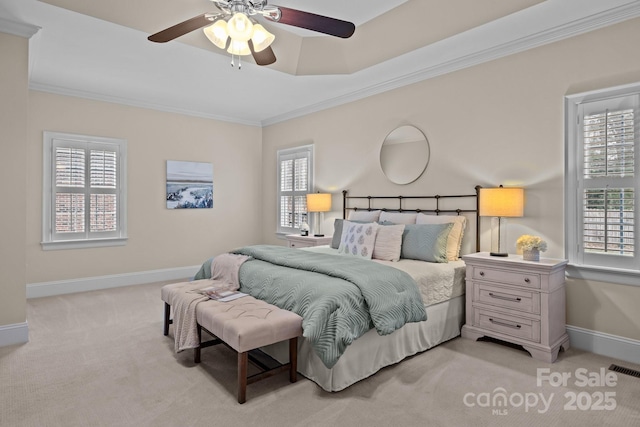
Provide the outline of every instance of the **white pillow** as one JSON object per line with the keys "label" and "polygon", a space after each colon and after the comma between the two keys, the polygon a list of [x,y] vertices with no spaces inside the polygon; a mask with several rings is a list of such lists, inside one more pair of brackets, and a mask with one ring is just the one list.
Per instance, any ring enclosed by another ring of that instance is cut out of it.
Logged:
{"label": "white pillow", "polygon": [[337,252],[341,254],[346,254],[366,259],[371,259],[373,254],[376,237],[379,226],[377,223],[355,223],[348,221],[343,221],[343,230],[340,245]]}
{"label": "white pillow", "polygon": [[447,255],[447,260],[454,261],[459,259],[463,236],[466,225],[466,217],[461,215],[434,215],[418,214],[416,220],[416,224],[443,224],[452,223],[454,224],[449,233],[447,241],[447,247],[446,251]]}
{"label": "white pillow", "polygon": [[402,245],[402,239],[405,226],[403,223],[398,225],[391,225],[379,226],[375,242],[373,254],[373,258],[376,259],[390,261],[398,261],[400,257]]}
{"label": "white pillow", "polygon": [[415,224],[416,222],[417,213],[408,213],[392,212],[388,212],[382,211],[380,214],[379,220],[378,222],[382,223],[386,221],[391,223],[398,224]]}
{"label": "white pillow", "polygon": [[351,211],[349,215],[348,220],[356,221],[373,222],[377,222],[379,218],[381,211],[379,210],[367,211],[369,210],[359,210],[355,211]]}

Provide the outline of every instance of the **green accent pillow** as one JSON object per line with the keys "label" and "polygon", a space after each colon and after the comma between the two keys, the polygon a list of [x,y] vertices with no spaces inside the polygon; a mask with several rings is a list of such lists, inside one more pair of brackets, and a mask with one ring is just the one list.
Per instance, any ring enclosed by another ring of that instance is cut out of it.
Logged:
{"label": "green accent pillow", "polygon": [[448,262],[446,250],[447,239],[453,224],[406,224],[404,232],[402,242],[401,258],[420,260],[429,262],[444,263]]}

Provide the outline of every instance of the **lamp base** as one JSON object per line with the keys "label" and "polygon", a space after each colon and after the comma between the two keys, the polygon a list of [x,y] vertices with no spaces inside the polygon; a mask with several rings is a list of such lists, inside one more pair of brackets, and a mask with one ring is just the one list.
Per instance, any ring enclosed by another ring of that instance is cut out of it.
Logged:
{"label": "lamp base", "polygon": [[508,253],[494,252],[490,252],[491,257],[492,256],[501,257],[507,257],[509,256]]}

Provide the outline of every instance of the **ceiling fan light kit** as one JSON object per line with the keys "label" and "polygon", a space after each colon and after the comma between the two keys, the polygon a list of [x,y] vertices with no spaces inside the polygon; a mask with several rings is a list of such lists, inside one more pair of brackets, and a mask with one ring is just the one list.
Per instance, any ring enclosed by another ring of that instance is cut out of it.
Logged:
{"label": "ceiling fan light kit", "polygon": [[257,65],[268,65],[275,62],[276,58],[270,46],[276,38],[267,29],[253,19],[252,16],[261,15],[269,21],[285,24],[343,38],[349,38],[354,32],[356,27],[353,23],[307,12],[267,4],[267,0],[210,0],[222,12],[202,14],[147,37],[151,41],[161,43],[169,41],[202,27],[205,35],[216,47],[227,50],[232,56],[232,66],[234,56],[252,55]]}
{"label": "ceiling fan light kit", "polygon": [[216,46],[221,49],[225,49],[227,43],[228,37],[227,26],[227,22],[221,19],[216,21],[213,25],[208,26],[203,29],[203,31],[207,38]]}
{"label": "ceiling fan light kit", "polygon": [[275,39],[275,36],[266,30],[262,25],[258,24],[254,24],[253,29],[253,35],[251,39],[253,43],[254,49],[257,52],[261,52],[272,44]]}
{"label": "ceiling fan light kit", "polygon": [[253,35],[253,24],[245,14],[239,12],[234,14],[227,22],[227,32],[232,40],[241,41],[247,42]]}

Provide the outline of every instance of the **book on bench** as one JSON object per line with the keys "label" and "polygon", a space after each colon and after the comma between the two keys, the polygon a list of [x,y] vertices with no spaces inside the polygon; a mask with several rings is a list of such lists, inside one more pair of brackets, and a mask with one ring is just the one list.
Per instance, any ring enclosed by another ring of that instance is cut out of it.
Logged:
{"label": "book on bench", "polygon": [[248,295],[239,291],[221,290],[217,289],[214,287],[208,287],[210,288],[205,288],[200,291],[202,294],[208,297],[213,300],[224,302],[231,301]]}

